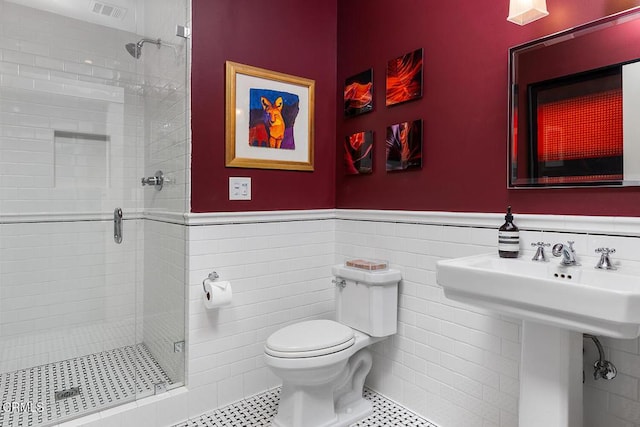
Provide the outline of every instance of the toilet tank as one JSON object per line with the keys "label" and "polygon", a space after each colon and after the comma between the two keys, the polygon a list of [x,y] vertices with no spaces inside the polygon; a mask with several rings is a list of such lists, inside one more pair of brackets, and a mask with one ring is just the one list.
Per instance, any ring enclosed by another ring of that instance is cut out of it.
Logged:
{"label": "toilet tank", "polygon": [[[374,337],[382,337],[395,334],[397,330],[398,292],[398,285],[401,278],[400,271],[392,269],[370,271],[338,264],[332,268],[332,272],[336,279],[335,299],[336,303],[336,321]],[[344,280],[344,286],[340,283]]]}

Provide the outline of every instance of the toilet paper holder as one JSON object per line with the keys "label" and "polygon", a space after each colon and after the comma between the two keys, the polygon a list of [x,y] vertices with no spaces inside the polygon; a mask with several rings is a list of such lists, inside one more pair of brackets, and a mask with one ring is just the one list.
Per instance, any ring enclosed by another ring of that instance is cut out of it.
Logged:
{"label": "toilet paper holder", "polygon": [[206,280],[213,281],[217,280],[220,277],[218,273],[215,271],[213,271],[208,274],[208,276],[202,282],[203,290],[205,293],[206,295],[207,291],[205,285]]}

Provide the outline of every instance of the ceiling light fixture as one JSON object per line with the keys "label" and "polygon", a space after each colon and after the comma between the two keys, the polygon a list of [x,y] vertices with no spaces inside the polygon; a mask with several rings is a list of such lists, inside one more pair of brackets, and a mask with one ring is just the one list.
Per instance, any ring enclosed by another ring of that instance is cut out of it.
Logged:
{"label": "ceiling light fixture", "polygon": [[509,9],[509,14],[506,20],[519,25],[525,25],[536,20],[544,17],[548,15],[546,0],[510,0]]}

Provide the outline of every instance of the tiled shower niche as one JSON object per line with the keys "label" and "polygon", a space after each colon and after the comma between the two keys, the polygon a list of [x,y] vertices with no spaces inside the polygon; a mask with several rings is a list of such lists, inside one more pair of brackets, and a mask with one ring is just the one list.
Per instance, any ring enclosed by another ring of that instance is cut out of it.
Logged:
{"label": "tiled shower niche", "polygon": [[54,131],[54,178],[53,183],[55,187],[66,188],[86,187],[93,188],[105,188],[109,186],[110,175],[109,170],[110,137],[106,135],[59,131]]}

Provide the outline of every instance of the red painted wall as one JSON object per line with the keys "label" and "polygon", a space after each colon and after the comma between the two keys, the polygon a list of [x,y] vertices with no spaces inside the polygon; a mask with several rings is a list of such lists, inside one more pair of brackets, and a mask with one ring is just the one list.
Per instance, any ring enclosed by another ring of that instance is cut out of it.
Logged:
{"label": "red painted wall", "polygon": [[[336,204],[339,208],[391,209],[446,211],[499,212],[510,204],[520,213],[640,216],[640,188],[523,189],[506,190],[508,49],[513,46],[638,5],[639,1],[577,0],[548,0],[549,16],[523,27],[507,22],[508,0],[490,1],[451,0],[438,2],[419,0],[343,0],[338,3],[338,99],[336,105],[337,141],[343,141],[346,136],[358,131],[373,130],[375,134],[374,174],[358,176],[346,175],[342,159],[342,144],[336,144]],[[423,99],[388,108],[384,106],[384,75],[387,61],[420,47],[424,48]],[[424,119],[423,169],[419,171],[386,173],[384,156],[385,130],[388,125],[414,119]],[[345,79],[370,67],[374,69],[374,112],[348,119],[343,118],[341,92]]]}
{"label": "red painted wall", "polygon": [[[640,216],[640,188],[598,188],[582,189],[506,190],[507,78],[507,53],[509,47],[640,4],[638,0],[549,0],[550,16],[521,28],[506,21],[508,1],[482,2],[463,0],[432,2],[421,0],[351,0],[312,2],[293,0],[273,0],[269,3],[228,0],[193,0],[192,132],[192,212],[348,208],[497,212],[512,203],[516,212],[537,213]],[[315,172],[300,172],[229,168],[224,167],[224,61],[230,60],[316,80],[315,129]],[[424,165],[421,171],[387,174],[384,169],[384,138],[386,125],[414,119],[424,119]],[[384,107],[384,72],[387,60],[421,47],[425,52],[424,97],[420,100],[388,108]],[[374,67],[375,111],[352,119],[343,119],[341,91],[345,78],[371,67]],[[345,135],[368,129],[375,131],[374,175],[345,177],[341,150]],[[253,180],[253,201],[228,201],[228,176],[250,176]]]}
{"label": "red painted wall", "polygon": [[[191,211],[196,212],[273,210],[331,208],[335,207],[335,137],[336,131],[335,110],[336,100],[337,0],[311,2],[295,0],[271,0],[267,2],[236,0],[193,0],[192,119],[192,180]],[[232,61],[315,80],[315,172],[308,172],[229,168],[225,167],[225,60]],[[229,176],[248,176],[252,178],[252,201],[228,201],[228,180]]]}

